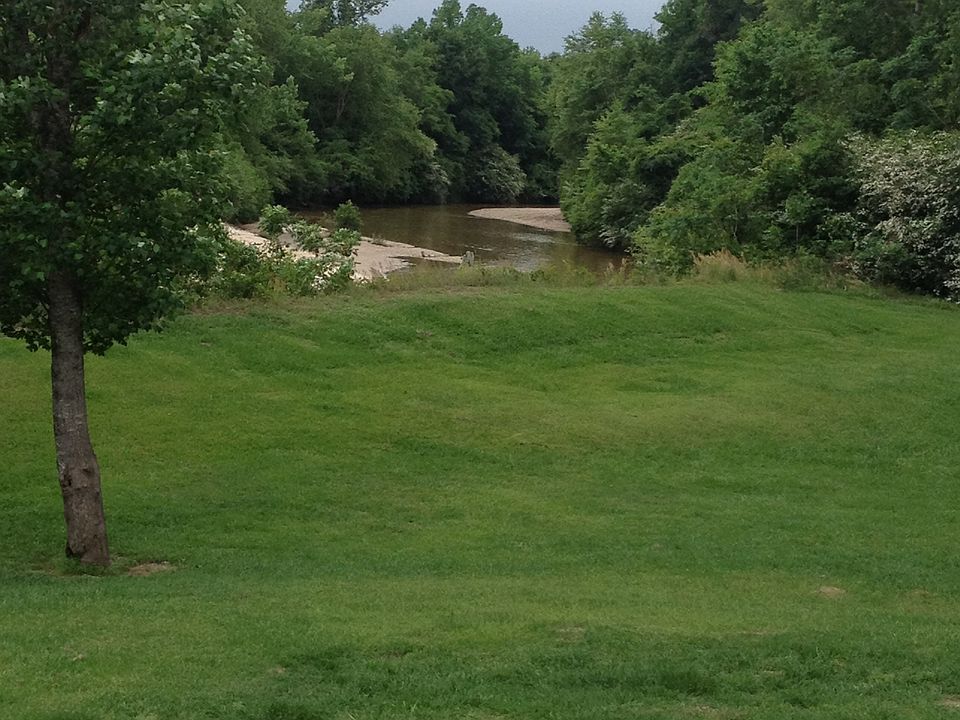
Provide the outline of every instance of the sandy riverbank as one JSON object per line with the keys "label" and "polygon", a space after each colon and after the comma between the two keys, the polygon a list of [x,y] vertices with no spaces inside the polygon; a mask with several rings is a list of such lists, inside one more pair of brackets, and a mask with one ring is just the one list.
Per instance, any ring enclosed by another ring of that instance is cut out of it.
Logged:
{"label": "sandy riverbank", "polygon": [[560,208],[516,207],[518,208],[488,208],[471,211],[470,215],[475,217],[505,221],[554,232],[571,232],[572,228],[568,222],[564,219]]}
{"label": "sandy riverbank", "polygon": [[[459,265],[462,261],[461,257],[448,255],[439,252],[402,243],[378,240],[364,237],[357,250],[354,277],[358,280],[370,280],[383,277],[389,273],[411,266],[413,261],[424,260]],[[250,229],[233,226],[228,226],[228,230],[232,238],[245,244],[265,250],[269,245],[268,241]],[[303,250],[287,248],[291,255],[299,259],[313,259],[313,255]]]}
{"label": "sandy riverbank", "polygon": [[411,266],[413,261],[422,260],[459,265],[463,262],[460,256],[451,256],[440,252],[403,243],[364,238],[357,251],[355,277],[368,280],[382,277],[391,272]]}

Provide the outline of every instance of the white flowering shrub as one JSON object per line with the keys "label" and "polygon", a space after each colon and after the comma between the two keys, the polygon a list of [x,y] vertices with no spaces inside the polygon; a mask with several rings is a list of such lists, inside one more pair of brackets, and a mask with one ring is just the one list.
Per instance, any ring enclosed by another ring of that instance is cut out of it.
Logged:
{"label": "white flowering shrub", "polygon": [[960,300],[960,133],[923,134],[912,132],[874,141],[858,139],[853,142],[861,191],[857,221],[859,226],[854,248],[854,269],[868,279],[895,285],[904,289]]}
{"label": "white flowering shrub", "polygon": [[325,292],[336,292],[344,289],[350,285],[355,268],[357,250],[362,239],[359,231],[341,228],[331,233],[317,224],[300,221],[292,224],[290,231],[296,244],[305,251],[315,255],[311,261],[316,271],[316,288]]}

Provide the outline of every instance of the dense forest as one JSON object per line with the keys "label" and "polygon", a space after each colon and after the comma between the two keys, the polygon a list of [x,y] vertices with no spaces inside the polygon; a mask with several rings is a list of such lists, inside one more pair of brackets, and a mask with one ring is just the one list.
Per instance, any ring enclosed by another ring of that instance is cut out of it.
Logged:
{"label": "dense forest", "polygon": [[295,13],[286,12],[284,0],[244,0],[249,31],[268,65],[258,103],[252,103],[231,134],[231,159],[236,215],[251,218],[272,198],[297,206],[333,203],[348,199],[363,203],[445,202],[451,200],[507,202],[556,198],[557,166],[547,134],[549,64],[534,51],[525,51],[504,35],[500,19],[477,6],[463,9],[457,0],[446,0],[429,21],[420,21],[408,28],[381,33],[367,19],[386,3],[359,0],[308,0]]}
{"label": "dense forest", "polygon": [[657,16],[657,30],[632,30],[621,15],[598,15],[567,40],[564,54],[545,57],[505,37],[500,19],[478,6],[445,0],[430,19],[381,33],[369,20],[387,3],[382,0],[308,0],[289,13],[283,0],[243,0],[249,31],[264,59],[262,88],[228,133],[235,216],[250,219],[273,200],[297,207],[352,200],[363,203],[560,201],[580,241],[631,251],[640,262],[659,270],[683,273],[697,255],[724,249],[757,262],[796,255],[831,262],[862,277],[943,296],[960,294],[960,31],[960,10],[949,0],[669,0]]}
{"label": "dense forest", "polygon": [[825,259],[866,278],[938,295],[955,296],[960,290],[960,118],[960,10],[952,0],[670,0],[660,14],[657,35],[629,30],[621,18],[596,18],[571,40],[556,69],[552,94],[553,147],[563,161],[562,205],[581,239],[632,249],[642,262],[674,272],[687,270],[696,255],[726,249],[749,259],[765,260],[798,255]]}

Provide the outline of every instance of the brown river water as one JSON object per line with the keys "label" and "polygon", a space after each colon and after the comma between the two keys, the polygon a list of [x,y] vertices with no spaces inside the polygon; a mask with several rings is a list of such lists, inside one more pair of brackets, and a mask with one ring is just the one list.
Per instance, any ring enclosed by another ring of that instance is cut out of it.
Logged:
{"label": "brown river water", "polygon": [[599,272],[620,267],[625,258],[622,254],[579,245],[572,234],[542,230],[504,221],[473,217],[468,214],[484,205],[446,205],[442,206],[415,206],[362,209],[363,234],[375,238],[405,243],[458,257],[472,250],[479,264],[512,267],[522,271],[531,271],[554,265],[566,264]]}

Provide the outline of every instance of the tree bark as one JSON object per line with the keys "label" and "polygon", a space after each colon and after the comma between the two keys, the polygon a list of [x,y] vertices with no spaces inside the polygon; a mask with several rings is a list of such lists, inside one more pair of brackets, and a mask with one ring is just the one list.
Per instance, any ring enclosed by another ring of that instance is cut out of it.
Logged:
{"label": "tree bark", "polygon": [[49,275],[48,281],[53,413],[53,419],[58,468],[67,532],[66,555],[84,563],[107,566],[110,562],[102,497],[99,465],[90,439],[85,387],[82,306],[76,282],[67,272],[59,271]]}

